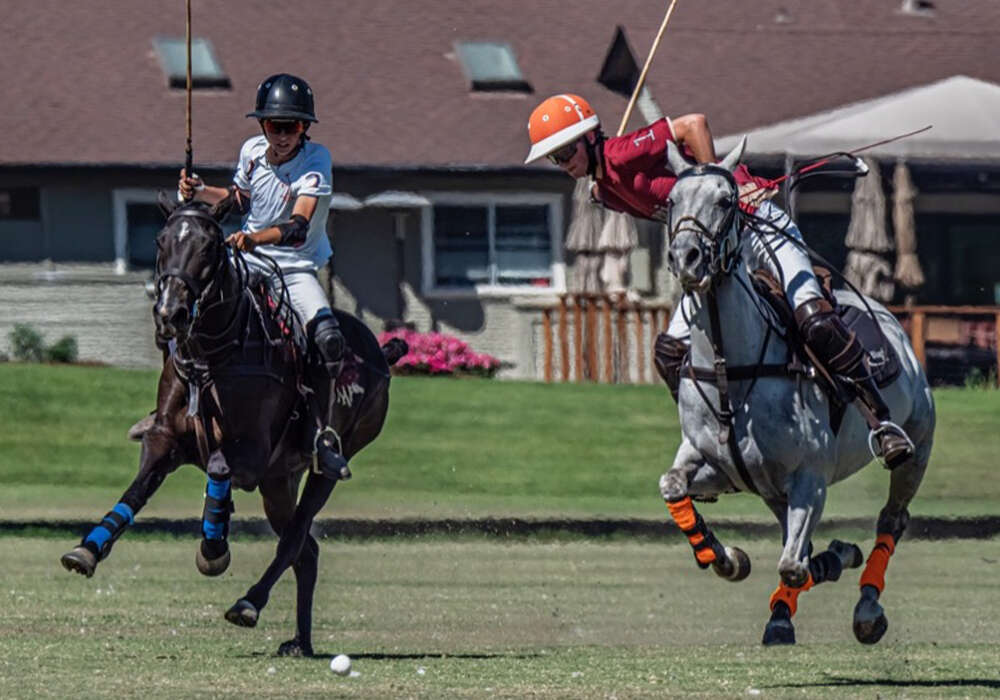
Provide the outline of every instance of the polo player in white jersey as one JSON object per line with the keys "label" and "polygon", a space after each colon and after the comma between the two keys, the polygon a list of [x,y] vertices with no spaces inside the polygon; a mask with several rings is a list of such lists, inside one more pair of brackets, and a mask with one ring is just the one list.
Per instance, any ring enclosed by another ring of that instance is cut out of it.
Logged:
{"label": "polo player in white jersey", "polygon": [[[277,74],[265,79],[258,88],[254,110],[245,116],[259,119],[262,134],[249,138],[241,148],[232,187],[207,186],[198,176],[181,171],[177,194],[185,201],[199,201],[212,205],[231,195],[243,216],[241,230],[226,238],[227,244],[244,252],[249,266],[264,277],[272,288],[279,283],[278,274],[254,252],[264,253],[278,264],[288,291],[291,304],[307,332],[308,338],[321,354],[331,382],[339,375],[345,348],[345,341],[317,273],[332,255],[326,227],[332,190],[332,160],[328,148],[310,141],[306,131],[315,121],[313,92],[305,80],[289,74]],[[128,436],[139,439],[152,422],[150,416],[133,427]],[[339,454],[323,455],[337,448],[322,439],[319,443],[320,457],[339,458]],[[317,416],[320,421],[329,421],[329,416]]]}

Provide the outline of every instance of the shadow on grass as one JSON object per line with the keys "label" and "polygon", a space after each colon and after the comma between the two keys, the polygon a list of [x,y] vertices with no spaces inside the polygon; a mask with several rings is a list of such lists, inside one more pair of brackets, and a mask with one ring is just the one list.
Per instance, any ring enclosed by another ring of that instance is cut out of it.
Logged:
{"label": "shadow on grass", "polygon": [[[298,658],[329,663],[329,659],[339,654],[345,653],[353,660],[363,659],[367,660],[392,661],[399,660],[468,659],[476,660],[497,659],[529,659],[538,658],[543,655],[536,653],[446,653],[432,652],[392,653],[352,653],[341,651],[329,652],[315,651],[312,657],[298,657],[290,656],[281,658]],[[234,658],[255,658],[270,657],[279,658],[274,652],[253,652],[248,654],[235,655]]]}
{"label": "shadow on grass", "polygon": [[1000,680],[979,678],[971,679],[952,679],[924,680],[918,679],[902,680],[885,678],[881,679],[859,679],[834,677],[822,682],[781,684],[761,687],[774,689],[781,688],[841,687],[847,688],[855,686],[859,687],[870,686],[905,687],[925,687],[929,688],[942,687],[979,687],[1000,689]]}

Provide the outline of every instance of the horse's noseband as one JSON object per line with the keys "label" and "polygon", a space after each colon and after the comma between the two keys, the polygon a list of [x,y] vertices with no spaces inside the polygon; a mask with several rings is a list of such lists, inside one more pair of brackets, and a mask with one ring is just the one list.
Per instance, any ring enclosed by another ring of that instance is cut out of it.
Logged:
{"label": "horse's noseband", "polygon": [[740,224],[736,219],[740,211],[738,204],[739,189],[734,176],[728,169],[714,164],[697,164],[678,175],[677,181],[687,178],[705,176],[716,176],[724,178],[729,185],[732,193],[729,198],[726,214],[716,231],[711,230],[695,216],[684,216],[668,225],[668,235],[671,243],[679,232],[692,231],[701,238],[707,238],[711,243],[710,270],[714,274],[720,271],[727,273],[731,271],[736,258],[737,237],[730,234]]}

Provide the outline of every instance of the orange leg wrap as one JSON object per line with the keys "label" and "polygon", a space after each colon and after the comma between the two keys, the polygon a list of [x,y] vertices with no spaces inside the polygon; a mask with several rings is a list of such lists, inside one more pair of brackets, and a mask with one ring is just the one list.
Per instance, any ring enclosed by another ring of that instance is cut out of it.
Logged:
{"label": "orange leg wrap", "polygon": [[778,587],[772,594],[770,598],[769,608],[773,611],[775,605],[779,602],[784,602],[789,608],[791,617],[795,615],[797,608],[797,599],[800,593],[803,593],[813,587],[814,583],[811,574],[810,574],[805,584],[799,588],[791,588],[782,583]]}
{"label": "orange leg wrap", "polygon": [[[686,497],[680,501],[672,503],[667,501],[667,506],[675,522],[682,531],[689,531],[697,525],[698,517],[690,497]],[[716,560],[715,552],[709,547],[699,550],[695,550],[696,559],[703,564],[709,564]],[[704,539],[704,535],[697,532],[686,536],[693,547],[699,545]]]}
{"label": "orange leg wrap", "polygon": [[860,580],[861,588],[867,585],[874,586],[881,594],[885,585],[885,573],[891,556],[894,552],[895,542],[891,534],[879,534],[876,539],[876,543],[868,559]]}

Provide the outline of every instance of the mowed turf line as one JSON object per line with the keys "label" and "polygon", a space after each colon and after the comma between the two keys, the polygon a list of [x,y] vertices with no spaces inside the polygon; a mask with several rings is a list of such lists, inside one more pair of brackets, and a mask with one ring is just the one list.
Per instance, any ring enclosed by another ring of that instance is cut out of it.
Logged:
{"label": "mowed turf line", "polygon": [[[393,380],[389,418],[381,436],[352,462],[355,479],[340,485],[321,517],[481,517],[487,515],[581,517],[666,517],[657,487],[659,476],[669,467],[680,437],[676,407],[661,386],[554,385],[451,378],[397,378]],[[140,446],[124,439],[126,428],[153,407],[157,373],[106,368],[5,364],[0,369],[0,520],[98,518],[112,505],[136,473]],[[930,468],[911,512],[918,516],[996,515],[1000,481],[994,477],[1000,445],[1000,391],[946,389],[935,391],[939,414],[937,438]],[[825,517],[875,517],[887,494],[889,473],[874,464],[829,491]],[[146,517],[199,517],[205,478],[189,465],[171,475],[143,513]],[[702,507],[706,517],[773,519],[758,498],[739,494]],[[262,513],[257,495],[237,495],[237,517]]]}
{"label": "mowed turf line", "polygon": [[[996,651],[1000,636],[994,617],[998,595],[996,541],[902,541],[891,563],[884,597],[890,628],[880,644],[868,648],[854,641],[849,620],[857,595],[858,571],[847,571],[840,582],[823,584],[800,597],[796,647],[761,648],[760,639],[776,577],[777,543],[763,541],[739,542],[755,560],[750,579],[735,585],[696,568],[687,545],[628,542],[501,543],[485,540],[412,540],[363,543],[323,540],[314,618],[317,659],[274,658],[273,651],[292,634],[294,587],[289,571],[276,588],[257,629],[235,628],[221,615],[263,569],[273,552],[273,540],[235,541],[232,569],[219,579],[201,578],[193,567],[195,540],[131,539],[126,535],[91,580],[61,570],[57,558],[70,544],[48,539],[0,537],[0,557],[4,562],[0,627],[0,697],[228,697],[604,698],[745,697],[786,698],[904,697],[908,698],[995,697],[1000,690]],[[352,655],[358,677],[340,678],[328,671],[329,658],[339,652]]]}

